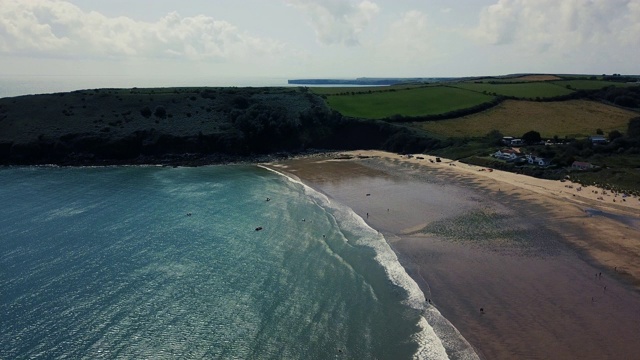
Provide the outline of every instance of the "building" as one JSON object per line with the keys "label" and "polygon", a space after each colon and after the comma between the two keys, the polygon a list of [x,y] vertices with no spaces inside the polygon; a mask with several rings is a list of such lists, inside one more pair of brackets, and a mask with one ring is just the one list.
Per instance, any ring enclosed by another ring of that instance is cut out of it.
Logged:
{"label": "building", "polygon": [[501,141],[504,145],[509,146],[521,146],[524,144],[522,140],[523,139],[519,139],[508,136],[504,136]]}
{"label": "building", "polygon": [[589,137],[590,141],[591,139],[592,144],[605,144],[608,142],[606,138],[602,135],[594,135]]}
{"label": "building", "polygon": [[533,165],[542,166],[540,167],[548,166],[551,164],[551,160],[533,155],[529,154],[528,153],[525,157],[528,163]]}
{"label": "building", "polygon": [[519,151],[518,151],[514,149],[501,149],[494,153],[493,156],[499,159],[508,161],[512,161],[519,157]]}
{"label": "building", "polygon": [[577,170],[587,170],[593,168],[593,165],[587,162],[575,161],[574,161],[571,166],[572,169]]}

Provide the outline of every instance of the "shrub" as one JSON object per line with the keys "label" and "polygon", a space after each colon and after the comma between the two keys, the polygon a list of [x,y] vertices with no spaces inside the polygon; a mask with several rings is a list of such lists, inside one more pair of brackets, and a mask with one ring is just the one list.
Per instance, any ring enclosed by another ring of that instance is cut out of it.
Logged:
{"label": "shrub", "polygon": [[624,95],[623,96],[619,96],[615,98],[614,103],[617,105],[625,107],[637,107],[637,103],[635,99],[633,97]]}
{"label": "shrub", "polygon": [[249,100],[246,98],[242,96],[238,95],[239,96],[234,97],[232,101],[232,103],[235,108],[242,109],[247,109],[249,106]]}
{"label": "shrub", "polygon": [[140,110],[141,115],[146,118],[148,118],[152,115],[152,111],[151,110],[147,105]]}
{"label": "shrub", "polygon": [[155,109],[154,114],[156,117],[165,119],[164,118],[167,116],[167,112],[166,109],[162,106],[157,106]]}
{"label": "shrub", "polygon": [[530,144],[535,144],[540,142],[541,140],[541,136],[539,132],[535,131],[532,130],[522,135],[522,139],[525,143]]}

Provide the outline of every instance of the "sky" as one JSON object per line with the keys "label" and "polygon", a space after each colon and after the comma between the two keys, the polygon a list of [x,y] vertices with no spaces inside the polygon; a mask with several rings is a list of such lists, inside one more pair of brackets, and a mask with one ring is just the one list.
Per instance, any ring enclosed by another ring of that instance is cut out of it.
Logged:
{"label": "sky", "polygon": [[640,0],[245,0],[0,0],[0,76],[38,75],[236,77],[329,78],[382,77],[449,77],[499,75],[519,73],[594,74],[640,74]]}

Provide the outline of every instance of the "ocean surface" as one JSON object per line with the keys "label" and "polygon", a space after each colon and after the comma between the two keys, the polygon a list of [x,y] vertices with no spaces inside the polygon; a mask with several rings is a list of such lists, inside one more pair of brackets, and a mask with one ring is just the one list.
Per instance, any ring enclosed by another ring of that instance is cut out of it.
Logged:
{"label": "ocean surface", "polygon": [[[302,85],[290,85],[287,78],[277,77],[180,77],[163,76],[155,77],[115,76],[70,76],[0,75],[0,98],[27,95],[52,93],[101,88],[127,88],[182,87],[277,87],[298,86]],[[358,87],[358,85],[313,85],[317,87],[339,87],[343,86],[350,87]]]}
{"label": "ocean surface", "polygon": [[177,77],[161,76],[152,78],[148,77],[122,76],[62,76],[0,75],[0,98],[34,94],[65,92],[77,90],[102,88],[165,87],[227,87],[231,86],[244,87],[289,86],[286,78],[265,77],[261,78],[215,77]]}
{"label": "ocean surface", "polygon": [[20,167],[0,168],[0,323],[0,359],[222,358],[227,359],[398,359],[421,358],[436,359],[476,357],[435,308],[425,305],[423,294],[401,266],[383,237],[352,211],[294,180],[255,165],[192,167],[98,167],[92,168]]}

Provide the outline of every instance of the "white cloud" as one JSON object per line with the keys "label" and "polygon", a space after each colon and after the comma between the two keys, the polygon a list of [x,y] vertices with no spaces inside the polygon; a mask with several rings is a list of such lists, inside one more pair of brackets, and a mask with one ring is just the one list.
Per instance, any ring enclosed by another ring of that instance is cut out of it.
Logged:
{"label": "white cloud", "polygon": [[317,40],[324,45],[341,44],[349,46],[359,45],[358,35],[368,26],[379,11],[379,6],[370,1],[366,0],[357,3],[341,0],[285,0],[286,3],[295,7],[302,11],[310,18],[311,24],[315,32]]}
{"label": "white cloud", "polygon": [[428,27],[427,15],[419,11],[413,10],[402,14],[401,18],[395,21],[390,25],[387,33],[382,43],[382,48],[385,52],[393,54],[400,59],[424,59],[429,56],[432,50],[432,41],[434,34]]}
{"label": "white cloud", "polygon": [[264,56],[277,55],[284,49],[284,44],[274,40],[256,37],[243,32],[227,21],[219,21],[207,16],[182,17],[176,13],[171,13],[155,22],[144,22],[125,17],[107,17],[95,11],[87,12],[66,1],[56,0],[0,0],[0,52],[6,54],[36,55],[53,57],[118,58],[130,57],[149,58],[182,58],[192,60],[228,60],[239,59],[249,56]]}
{"label": "white cloud", "polygon": [[514,44],[535,49],[541,52],[552,50],[568,50],[593,46],[609,46],[613,45],[636,46],[640,44],[640,0],[499,0],[494,4],[484,8],[480,16],[479,26],[471,30],[472,37],[481,42],[496,45]]}

